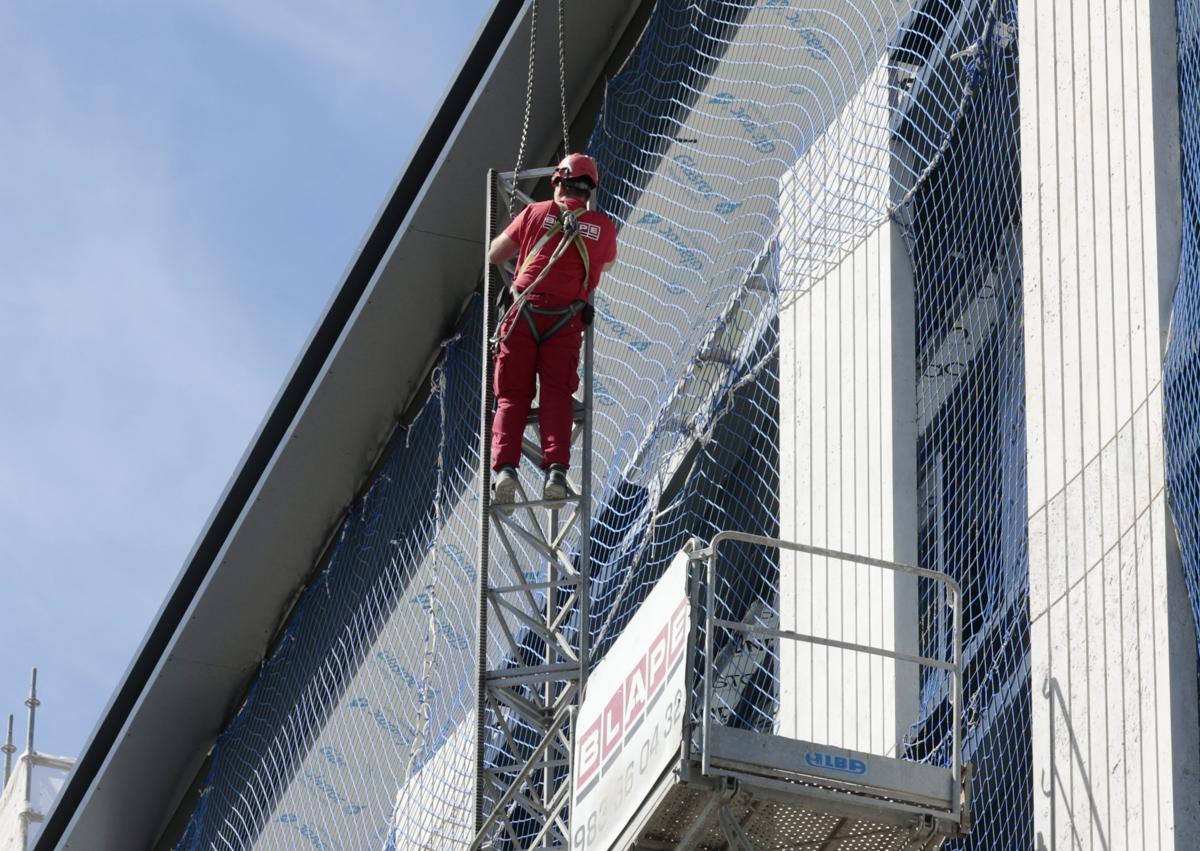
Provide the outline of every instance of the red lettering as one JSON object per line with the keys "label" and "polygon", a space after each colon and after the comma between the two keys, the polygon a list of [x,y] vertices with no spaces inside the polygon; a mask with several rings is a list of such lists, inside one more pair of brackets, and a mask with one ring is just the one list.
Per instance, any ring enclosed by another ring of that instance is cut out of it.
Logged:
{"label": "red lettering", "polygon": [[663,684],[667,670],[668,650],[668,627],[664,626],[657,637],[653,641],[647,654],[648,666],[648,678],[647,689],[650,696],[655,695]]}
{"label": "red lettering", "polygon": [[626,678],[624,690],[626,696],[624,722],[628,729],[644,710],[647,700],[647,662],[644,656]]}
{"label": "red lettering", "polygon": [[679,604],[671,619],[670,652],[670,659],[672,663],[683,654],[686,646],[689,616],[689,608],[688,601],[684,599]]}
{"label": "red lettering", "polygon": [[621,743],[624,727],[624,686],[622,685],[616,690],[605,709],[603,716],[603,756],[606,760]]}
{"label": "red lettering", "polygon": [[577,759],[577,786],[583,786],[597,770],[600,764],[601,724],[601,719],[597,718],[580,738]]}

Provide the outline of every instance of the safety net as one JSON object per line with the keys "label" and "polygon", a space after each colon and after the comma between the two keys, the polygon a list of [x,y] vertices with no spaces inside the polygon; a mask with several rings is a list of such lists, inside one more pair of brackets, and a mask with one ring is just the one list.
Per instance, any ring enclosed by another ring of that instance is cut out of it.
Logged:
{"label": "safety net", "polygon": [[1173,303],[1163,377],[1164,433],[1169,503],[1182,556],[1185,580],[1197,629],[1197,646],[1200,651],[1200,453],[1200,398],[1195,389],[1200,386],[1200,191],[1200,3],[1195,0],[1177,0],[1179,38],[1178,59],[1179,65],[1182,197],[1183,226],[1179,276]]}
{"label": "safety net", "polygon": [[[659,0],[633,53],[609,88],[588,148],[602,169],[599,203],[620,227],[619,260],[596,294],[591,636],[598,663],[684,543],[731,529],[912,562],[943,572],[963,587],[963,758],[974,766],[974,830],[954,847],[1030,848],[1032,803],[1021,290],[1021,228],[1015,0],[734,0],[699,3]],[[366,493],[350,506],[319,573],[301,596],[240,710],[216,743],[182,849],[454,848],[472,839],[475,813],[475,625],[480,448],[475,419],[446,413],[476,409],[480,388],[481,303],[474,302],[446,343],[421,412],[396,431]],[[878,738],[890,756],[946,766],[951,756],[946,678],[922,671],[905,701],[873,710],[872,684],[885,673],[837,655],[826,658],[825,676],[856,696],[821,705],[796,687],[798,660],[772,641],[743,653],[717,643],[727,689],[719,700],[720,723],[779,733],[801,712],[827,741],[847,742],[851,732],[831,730],[828,715],[879,711],[889,720],[852,734]],[[944,652],[951,636],[944,593],[923,580],[901,609],[898,590],[829,576],[797,583],[798,568],[775,555],[732,546],[718,576],[722,617],[777,626],[808,618],[829,634],[876,627],[886,644],[911,621],[912,640],[924,654]],[[861,626],[816,612],[817,592],[862,615]],[[527,744],[488,737],[489,760],[503,760]]]}

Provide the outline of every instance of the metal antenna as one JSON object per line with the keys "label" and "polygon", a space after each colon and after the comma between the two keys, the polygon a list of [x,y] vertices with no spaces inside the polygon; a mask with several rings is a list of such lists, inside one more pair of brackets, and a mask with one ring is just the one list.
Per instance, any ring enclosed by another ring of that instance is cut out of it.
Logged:
{"label": "metal antenna", "polygon": [[37,697],[37,668],[32,668],[30,692],[29,696],[25,703],[29,710],[28,715],[28,725],[26,751],[31,754],[35,752],[34,747],[34,737],[35,729],[36,709],[40,705],[40,701]]}
{"label": "metal antenna", "polygon": [[5,745],[0,749],[4,754],[5,761],[4,780],[4,786],[6,787],[12,771],[12,757],[16,750],[13,740],[14,716],[9,713],[7,728],[7,737]]}
{"label": "metal antenna", "polygon": [[40,703],[37,697],[37,668],[32,668],[30,694],[25,704],[28,708],[28,723],[26,747],[25,775],[25,800],[27,804],[31,799],[33,761],[32,756],[35,752],[34,747],[34,741],[36,710]]}

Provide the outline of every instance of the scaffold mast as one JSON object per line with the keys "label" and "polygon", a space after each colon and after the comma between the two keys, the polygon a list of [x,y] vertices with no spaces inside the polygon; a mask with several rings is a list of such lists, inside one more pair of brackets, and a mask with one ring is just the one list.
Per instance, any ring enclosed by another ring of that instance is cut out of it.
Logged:
{"label": "scaffold mast", "polygon": [[[590,325],[584,330],[583,376],[573,409],[572,447],[579,447],[578,462],[571,467],[579,475],[565,500],[529,499],[527,483],[520,486],[515,504],[494,507],[490,500],[492,474],[488,449],[494,401],[491,383],[495,359],[490,343],[498,321],[498,303],[511,282],[506,270],[488,263],[484,278],[485,310],[480,428],[481,476],[477,628],[476,835],[471,848],[510,847],[516,849],[562,848],[568,845],[567,809],[570,803],[571,721],[588,671],[588,603],[592,436],[591,427],[593,333]],[[497,234],[502,193],[527,204],[533,200],[520,189],[522,181],[550,176],[552,168],[499,173],[489,170],[487,185],[487,244]],[[524,438],[523,454],[537,458],[537,442]],[[530,412],[528,424],[536,429],[537,409]]]}

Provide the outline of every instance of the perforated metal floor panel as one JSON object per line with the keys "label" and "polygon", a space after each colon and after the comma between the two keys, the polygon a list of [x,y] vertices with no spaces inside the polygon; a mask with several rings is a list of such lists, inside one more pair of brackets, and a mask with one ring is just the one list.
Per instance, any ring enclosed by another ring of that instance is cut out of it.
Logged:
{"label": "perforated metal floor panel", "polygon": [[833,815],[804,807],[741,793],[726,801],[719,792],[680,784],[671,790],[636,839],[633,848],[639,851],[659,851],[663,849],[688,848],[698,851],[728,851],[731,846],[720,824],[720,807],[726,805],[728,815],[739,825],[755,851],[797,851],[801,849],[837,849],[841,851],[902,851],[936,849],[944,842],[945,836],[930,836],[930,829],[912,825],[889,824]]}

